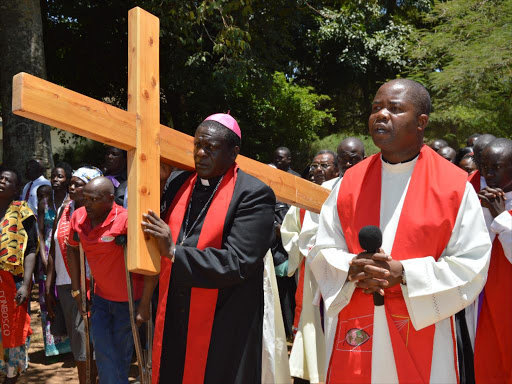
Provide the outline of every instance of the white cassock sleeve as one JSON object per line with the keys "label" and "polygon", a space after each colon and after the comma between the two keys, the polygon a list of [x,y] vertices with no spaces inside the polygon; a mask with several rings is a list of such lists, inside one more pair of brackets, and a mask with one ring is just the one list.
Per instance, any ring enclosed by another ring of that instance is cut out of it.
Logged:
{"label": "white cassock sleeve", "polygon": [[350,282],[346,282],[349,266],[349,261],[353,259],[356,255],[349,253],[338,215],[337,206],[338,191],[341,183],[338,183],[335,187],[322,207],[319,219],[318,229],[315,244],[308,255],[308,263],[318,283],[324,302],[327,315],[331,317],[336,315],[349,302],[355,287],[354,283]]}
{"label": "white cassock sleeve", "polygon": [[505,255],[508,260],[512,263],[512,214],[506,211],[497,216],[494,220],[490,227],[490,231],[499,236],[499,240],[502,246]]}
{"label": "white cassock sleeve", "polygon": [[413,325],[418,330],[438,322],[453,315],[469,305],[475,300],[485,285],[490,258],[491,244],[480,204],[476,193],[468,182],[466,187],[449,243],[437,261],[431,256],[402,261],[407,282],[406,286],[402,285],[402,290]]}
{"label": "white cassock sleeve", "polygon": [[292,277],[302,261],[302,256],[299,249],[299,235],[301,230],[300,217],[300,209],[292,205],[284,217],[281,227],[281,240],[284,248],[288,254],[288,276]]}
{"label": "white cassock sleeve", "polygon": [[[319,214],[308,211],[306,211],[301,231],[299,238],[299,244],[300,252],[307,257],[308,257],[310,251],[315,244],[316,240],[317,233],[319,225]],[[322,187],[331,190],[338,184],[341,182],[341,178],[336,178],[327,181],[322,184]]]}

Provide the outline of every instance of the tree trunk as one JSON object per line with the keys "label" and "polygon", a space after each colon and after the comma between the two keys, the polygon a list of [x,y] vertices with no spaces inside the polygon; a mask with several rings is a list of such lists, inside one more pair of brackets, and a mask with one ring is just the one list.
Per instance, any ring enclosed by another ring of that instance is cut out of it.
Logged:
{"label": "tree trunk", "polygon": [[29,159],[36,158],[42,160],[48,170],[53,166],[50,133],[50,127],[12,114],[12,77],[19,72],[26,72],[42,78],[46,78],[46,72],[43,41],[41,12],[39,0],[0,0],[0,7],[0,103],[2,111],[3,129],[3,165],[16,169],[23,175],[25,170],[25,164]]}

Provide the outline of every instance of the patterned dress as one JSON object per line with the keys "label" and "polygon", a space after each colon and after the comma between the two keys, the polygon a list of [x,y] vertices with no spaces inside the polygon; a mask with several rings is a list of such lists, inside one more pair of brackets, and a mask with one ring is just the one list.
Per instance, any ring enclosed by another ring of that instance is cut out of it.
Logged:
{"label": "patterned dress", "polygon": [[[17,324],[10,324],[7,334],[4,326],[1,333],[2,339],[0,345],[4,352],[0,358],[0,371],[10,377],[15,377],[18,372],[25,372],[28,367],[28,346],[30,333],[30,319],[27,314],[27,302],[19,306],[6,304],[6,296],[9,295],[10,300],[14,300],[15,292],[23,285],[24,265],[24,257],[28,250],[38,253],[38,239],[35,219],[29,219],[35,217],[25,201],[12,201],[5,215],[1,220],[0,273],[10,273],[14,280],[12,288],[9,287],[8,278],[4,282],[5,274],[0,282],[0,289],[4,296],[1,302],[3,312],[5,309],[9,320],[12,313],[16,312]],[[8,341],[15,346],[5,347],[12,332],[18,335],[14,341]],[[23,331],[17,332],[20,327]]]}
{"label": "patterned dress", "polygon": [[[45,351],[45,356],[54,356],[66,353],[71,352],[70,342],[68,336],[53,336],[50,329],[51,323],[47,318],[48,313],[47,312],[45,300],[45,289],[46,277],[41,263],[39,263],[39,269],[38,273],[39,283],[39,300],[41,311],[41,318]],[[56,212],[46,204],[44,216],[44,228],[45,254],[46,260],[49,250],[51,241],[53,224],[56,216]],[[55,290],[55,296],[57,296],[57,292]]]}

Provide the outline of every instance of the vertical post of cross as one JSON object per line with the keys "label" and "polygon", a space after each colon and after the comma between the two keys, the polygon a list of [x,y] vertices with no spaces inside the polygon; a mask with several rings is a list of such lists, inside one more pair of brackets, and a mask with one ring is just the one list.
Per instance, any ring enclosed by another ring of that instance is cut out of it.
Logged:
{"label": "vertical post of cross", "polygon": [[155,16],[138,7],[130,10],[128,14],[128,111],[136,113],[136,147],[128,152],[128,269],[133,272],[148,274],[157,274],[160,270],[160,256],[156,241],[144,235],[141,225],[142,215],[150,209],[159,214],[160,196],[159,184],[160,176],[160,94],[159,71],[159,19]]}

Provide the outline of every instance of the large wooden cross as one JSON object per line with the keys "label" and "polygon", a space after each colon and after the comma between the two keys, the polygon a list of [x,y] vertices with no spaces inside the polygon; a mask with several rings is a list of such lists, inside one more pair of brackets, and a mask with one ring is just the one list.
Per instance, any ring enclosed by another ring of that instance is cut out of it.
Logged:
{"label": "large wooden cross", "polygon": [[[128,107],[126,111],[64,88],[26,73],[19,73],[13,77],[13,90],[12,109],[15,114],[126,150],[128,154],[128,196],[129,200],[128,221],[128,270],[144,274],[157,274],[160,269],[160,257],[155,241],[145,237],[140,224],[143,214],[149,209],[159,213],[160,199],[160,160],[186,170],[194,170],[193,151],[193,137],[167,127],[160,124],[159,45],[159,19],[137,6],[128,12]],[[328,194],[327,190],[317,185],[243,156],[238,156],[237,162],[242,170],[258,178],[272,188],[279,200],[316,212],[320,209]]]}

